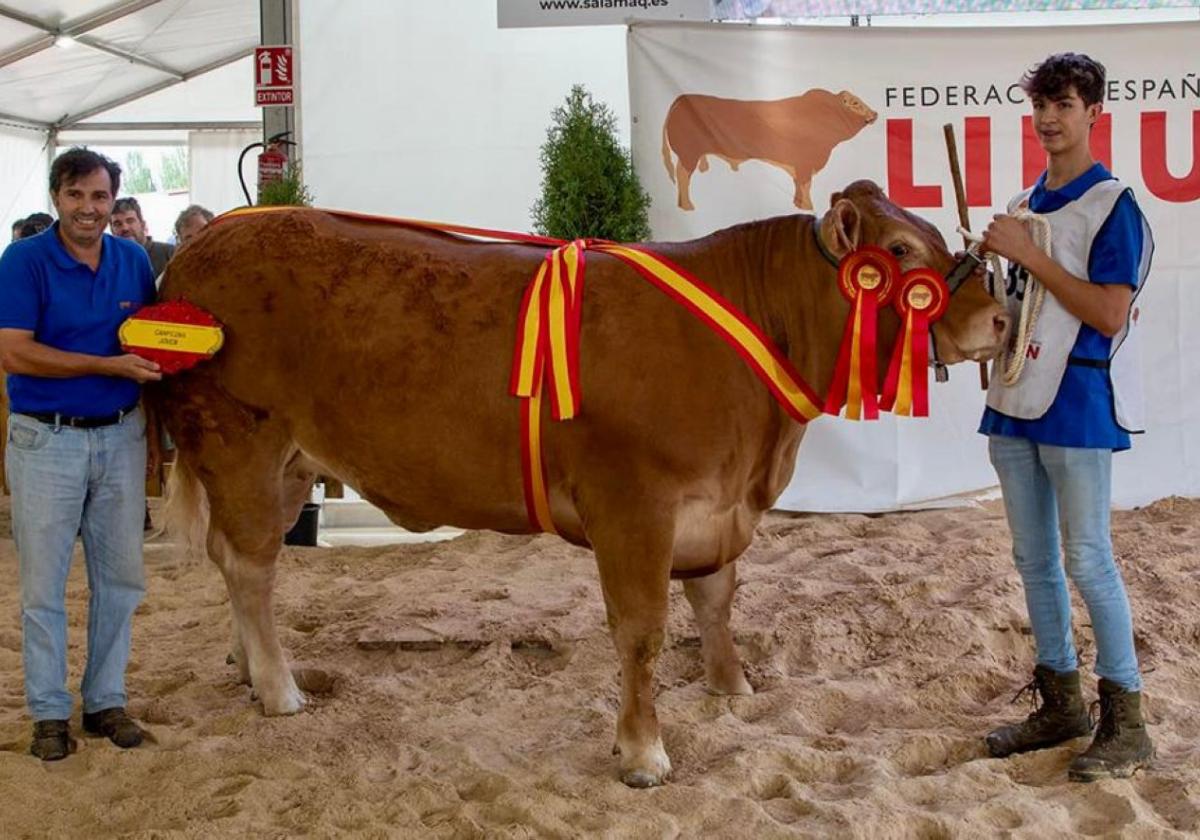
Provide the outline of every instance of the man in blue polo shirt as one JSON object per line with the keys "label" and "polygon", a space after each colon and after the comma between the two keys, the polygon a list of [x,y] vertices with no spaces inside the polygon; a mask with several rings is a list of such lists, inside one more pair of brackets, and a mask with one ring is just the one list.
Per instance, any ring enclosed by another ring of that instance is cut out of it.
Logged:
{"label": "man in blue polo shirt", "polygon": [[122,352],[117,335],[119,324],[154,297],[154,279],[146,253],[139,245],[104,234],[120,179],[120,168],[106,157],[75,147],[59,156],[50,167],[50,194],[60,220],[43,233],[11,244],[0,257],[0,364],[6,372],[10,407],[5,468],[12,495],[12,527],[20,564],[24,672],[27,702],[34,724],[31,753],[46,761],[64,758],[76,747],[68,726],[74,702],[67,686],[65,590],[76,534],[82,535],[90,589],[87,663],[82,679],[83,729],[107,737],[122,748],[139,745],[144,733],[126,714],[125,671],[129,657],[132,614],[143,596],[142,533],[147,452],[146,425],[139,403],[141,383],[161,378],[156,364]]}
{"label": "man in blue polo shirt", "polygon": [[[1081,691],[1066,575],[1070,576],[1087,607],[1095,636],[1100,715],[1092,745],[1070,763],[1069,778],[1079,781],[1128,776],[1151,761],[1153,750],[1140,710],[1142,682],[1134,646],[1131,611],[1121,574],[1113,559],[1109,520],[1112,452],[1130,448],[1130,433],[1143,429],[1136,300],[1148,273],[1154,242],[1132,193],[1091,156],[1088,134],[1102,111],[1105,68],[1085,55],[1066,53],[1049,57],[1021,81],[1032,102],[1034,128],[1048,156],[1048,167],[1034,187],[1010,201],[1009,213],[997,216],[985,234],[984,248],[1009,259],[1008,293],[1015,324],[1023,306],[1029,328],[1019,331],[1009,352],[997,362],[980,431],[989,436],[990,457],[999,477],[1036,648],[1037,662],[1030,687],[1043,701],[1025,721],[994,730],[985,739],[990,752],[997,757],[1053,745],[1089,733],[1092,728]],[[1036,213],[1049,227],[1051,253],[1038,246],[1021,217]]]}

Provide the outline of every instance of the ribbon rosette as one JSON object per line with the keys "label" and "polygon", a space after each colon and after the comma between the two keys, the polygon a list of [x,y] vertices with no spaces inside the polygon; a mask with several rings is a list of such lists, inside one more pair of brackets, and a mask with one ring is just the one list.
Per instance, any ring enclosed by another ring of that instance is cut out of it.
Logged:
{"label": "ribbon rosette", "polygon": [[928,356],[931,324],[940,318],[948,306],[950,294],[944,279],[936,272],[927,268],[918,268],[905,273],[902,278],[893,304],[902,321],[902,332],[895,344],[880,401],[881,407],[898,415],[925,417],[929,414],[928,391]]}
{"label": "ribbon rosette", "polygon": [[838,278],[840,291],[851,303],[832,383],[823,410],[836,416],[844,403],[848,420],[877,419],[879,415],[877,373],[877,309],[888,302],[900,273],[899,264],[886,250],[873,246],[863,246],[845,256],[839,265]]}
{"label": "ribbon rosette", "polygon": [[221,348],[224,338],[222,326],[211,314],[189,302],[180,300],[160,303],[145,306],[123,322],[118,331],[118,337],[123,350],[158,363],[163,374],[171,374],[186,370],[211,357]]}

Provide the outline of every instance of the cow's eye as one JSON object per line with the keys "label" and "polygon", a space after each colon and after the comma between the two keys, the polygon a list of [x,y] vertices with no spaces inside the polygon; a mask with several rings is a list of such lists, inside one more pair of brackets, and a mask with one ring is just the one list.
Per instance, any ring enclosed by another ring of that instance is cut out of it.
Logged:
{"label": "cow's eye", "polygon": [[890,251],[892,255],[898,259],[900,259],[908,255],[909,249],[904,243],[897,243],[890,246]]}

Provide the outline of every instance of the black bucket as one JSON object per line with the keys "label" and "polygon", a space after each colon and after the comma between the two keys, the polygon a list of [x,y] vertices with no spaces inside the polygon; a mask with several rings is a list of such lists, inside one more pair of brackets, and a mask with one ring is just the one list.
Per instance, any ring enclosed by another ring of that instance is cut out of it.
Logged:
{"label": "black bucket", "polygon": [[312,502],[306,502],[303,506],[298,519],[285,536],[284,545],[301,546],[316,546],[317,544],[320,504]]}

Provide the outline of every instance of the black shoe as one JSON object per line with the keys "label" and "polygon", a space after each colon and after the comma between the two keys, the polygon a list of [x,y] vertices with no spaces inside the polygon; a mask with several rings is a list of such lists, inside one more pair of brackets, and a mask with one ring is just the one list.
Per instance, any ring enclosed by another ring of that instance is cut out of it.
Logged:
{"label": "black shoe", "polygon": [[126,713],[124,707],[115,707],[92,713],[84,713],[82,719],[84,731],[106,737],[119,747],[126,749],[136,747],[142,743],[145,733]]}
{"label": "black shoe", "polygon": [[985,742],[991,755],[998,758],[1051,746],[1089,733],[1092,728],[1087,709],[1083,701],[1078,671],[1059,673],[1039,664],[1035,668],[1033,680],[1018,693],[1013,702],[1026,692],[1032,692],[1035,703],[1040,695],[1041,702],[1025,720],[1019,723],[1000,727],[986,735]]}
{"label": "black shoe", "polygon": [[1155,752],[1140,710],[1141,693],[1125,691],[1118,685],[1102,678],[1099,682],[1099,699],[1094,705],[1099,705],[1100,713],[1099,722],[1094,740],[1087,750],[1071,762],[1068,775],[1072,781],[1089,782],[1104,778],[1128,778],[1138,769],[1148,766]]}
{"label": "black shoe", "polygon": [[31,754],[44,761],[55,761],[63,759],[76,750],[77,746],[76,740],[70,736],[69,722],[65,720],[43,720],[34,722],[33,733],[33,738],[30,750]]}

